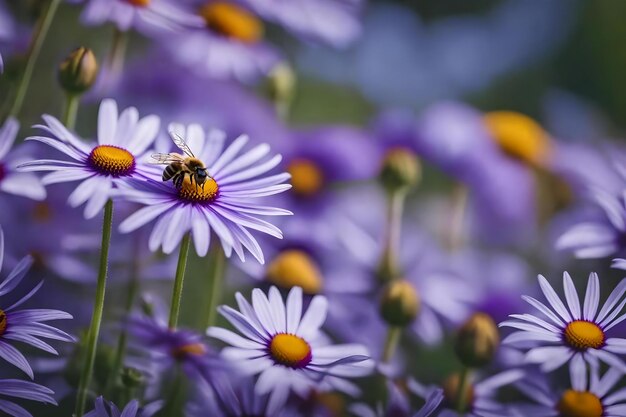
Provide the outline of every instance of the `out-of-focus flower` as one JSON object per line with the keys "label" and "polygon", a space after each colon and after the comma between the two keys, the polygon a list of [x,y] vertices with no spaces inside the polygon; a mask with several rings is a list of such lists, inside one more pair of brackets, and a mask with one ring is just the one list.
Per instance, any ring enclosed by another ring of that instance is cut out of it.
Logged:
{"label": "out-of-focus flower", "polygon": [[416,412],[412,412],[411,407],[407,398],[393,382],[386,381],[388,399],[386,407],[379,403],[376,408],[372,408],[365,404],[359,403],[355,404],[350,407],[350,412],[356,416],[361,417],[386,417],[390,416],[399,417],[428,417],[434,415],[444,398],[442,389],[432,388],[424,399],[426,403]]}
{"label": "out-of-focus flower", "polygon": [[150,247],[153,251],[162,246],[165,253],[170,253],[176,248],[186,232],[191,231],[197,254],[204,257],[209,247],[211,229],[217,234],[227,255],[234,249],[241,260],[245,260],[244,247],[260,262],[264,262],[262,250],[247,228],[253,229],[281,239],[283,234],[276,226],[257,217],[289,215],[293,213],[283,209],[260,205],[257,199],[286,191],[292,186],[283,182],[289,179],[289,174],[283,173],[261,177],[280,163],[281,155],[266,158],[271,150],[267,144],[262,144],[238,156],[248,141],[247,135],[240,136],[224,150],[225,134],[219,131],[211,131],[206,136],[200,125],[192,124],[186,128],[182,125],[172,124],[170,130],[181,134],[186,139],[191,150],[196,150],[197,156],[205,165],[210,176],[202,187],[191,183],[189,176],[185,177],[180,189],[169,183],[160,183],[153,180],[133,182],[134,188],[125,187],[120,193],[123,198],[146,205],[130,216],[120,224],[120,231],[126,233],[134,230],[159,217],[150,237]]}
{"label": "out-of-focus flower", "polygon": [[527,362],[540,364],[542,369],[547,372],[553,371],[569,361],[571,367],[579,372],[588,364],[594,365],[601,361],[626,372],[626,366],[619,356],[626,353],[626,338],[608,338],[608,331],[626,318],[622,310],[626,302],[623,296],[626,292],[626,279],[621,281],[614,289],[600,309],[600,289],[598,276],[594,273],[590,274],[585,295],[584,303],[581,310],[580,299],[570,276],[566,271],[563,276],[563,283],[567,304],[567,308],[545,278],[539,274],[538,280],[542,291],[549,303],[549,307],[532,297],[523,296],[524,300],[544,315],[548,320],[529,314],[511,314],[512,320],[501,322],[500,326],[511,327],[518,330],[503,340],[503,344],[510,344],[527,350],[526,358]]}
{"label": "out-of-focus flower", "polygon": [[568,417],[583,416],[588,417],[605,416],[617,417],[626,414],[626,402],[623,389],[614,389],[623,378],[623,374],[619,369],[611,368],[601,376],[598,367],[591,366],[588,373],[586,369],[570,369],[571,388],[564,390],[555,390],[547,381],[544,375],[530,375],[514,385],[525,394],[534,404],[516,404],[510,409],[512,417],[542,416],[549,417],[563,416]]}
{"label": "out-of-focus flower", "polygon": [[560,236],[556,242],[556,249],[570,251],[578,258],[602,258],[618,253],[626,247],[626,208],[622,197],[615,196],[603,190],[597,189],[593,192],[592,197],[597,206],[604,211],[605,218],[590,219],[574,224]]}
{"label": "out-of-focus flower", "polygon": [[189,70],[201,76],[206,76],[223,79],[234,79],[244,82],[251,82],[263,75],[267,75],[280,61],[281,55],[275,48],[263,39],[264,31],[263,23],[243,2],[219,1],[208,1],[198,9],[198,17],[203,24],[197,29],[184,32],[170,40],[165,45],[172,57]]}
{"label": "out-of-focus flower", "polygon": [[151,146],[158,132],[159,126],[159,117],[152,115],[139,119],[137,109],[133,107],[126,108],[118,117],[117,103],[113,100],[107,99],[101,102],[98,117],[98,143],[87,143],[64,127],[56,118],[48,115],[42,116],[47,125],[36,125],[51,136],[33,136],[26,139],[41,142],[63,153],[75,161],[43,159],[24,163],[19,166],[21,171],[54,171],[43,177],[43,183],[47,185],[55,183],[81,181],[69,197],[68,202],[71,206],[76,207],[86,202],[84,213],[86,218],[91,218],[98,214],[111,196],[114,186],[130,178],[145,177],[154,172],[154,167],[144,163],[147,149]]}
{"label": "out-of-focus flower", "polygon": [[[12,41],[15,35],[16,27],[12,17],[6,8],[5,2],[0,0],[0,41],[1,43]],[[0,52],[0,74],[3,72],[4,66],[2,55]]]}
{"label": "out-of-focus flower", "polygon": [[478,368],[483,367],[492,361],[500,344],[500,339],[497,326],[491,317],[484,313],[475,313],[459,328],[454,345],[456,355],[463,364],[470,368]]}
{"label": "out-of-focus flower", "polygon": [[36,200],[43,200],[46,196],[46,191],[41,182],[34,174],[20,172],[16,167],[30,158],[18,149],[12,150],[20,126],[18,121],[14,117],[9,117],[0,128],[0,190],[10,194],[18,195],[30,198]]}
{"label": "out-of-focus flower", "polygon": [[140,408],[139,402],[135,400],[130,401],[123,409],[121,412],[112,402],[104,400],[105,399],[101,396],[95,400],[95,409],[85,414],[84,417],[151,417],[161,409],[162,405],[161,401],[154,402]]}
{"label": "out-of-focus flower", "polygon": [[322,296],[315,296],[304,314],[302,314],[302,289],[296,286],[290,291],[285,304],[276,286],[269,289],[269,299],[259,288],[252,291],[252,305],[238,292],[236,296],[240,312],[227,306],[221,306],[218,310],[244,337],[223,328],[211,327],[206,331],[209,336],[220,339],[232,346],[224,349],[222,355],[250,375],[260,374],[256,384],[256,391],[259,395],[270,393],[268,408],[271,414],[283,406],[291,389],[301,396],[306,396],[313,387],[321,390],[338,389],[351,394],[357,393],[358,389],[344,378],[364,376],[371,372],[372,364],[364,347],[356,344],[344,345],[330,345],[320,328],[326,318],[327,300]]}
{"label": "out-of-focus flower", "polygon": [[32,382],[13,379],[4,379],[0,381],[0,410],[9,415],[15,417],[31,417],[31,414],[22,407],[12,401],[3,397],[8,397],[30,400],[49,404],[58,405],[52,396],[53,391],[41,385]]}
{"label": "out-of-focus flower", "polygon": [[114,23],[120,31],[127,31],[131,29],[135,29],[145,35],[152,35],[171,32],[181,31],[186,28],[200,26],[201,20],[180,6],[180,2],[169,0],[88,0],[81,17],[83,23],[90,26],[103,24],[110,21]]}
{"label": "out-of-focus flower", "polygon": [[358,38],[361,33],[360,12],[365,1],[361,0],[298,0],[285,2],[281,0],[243,0],[243,2],[265,19],[281,25],[288,31],[306,40],[325,43],[338,48],[346,47]]}
{"label": "out-of-focus flower", "polygon": [[[442,408],[436,415],[440,417],[498,417],[510,415],[508,407],[497,400],[497,395],[499,390],[504,387],[514,383],[524,377],[524,371],[515,369],[501,372],[483,379],[478,377],[478,381],[471,381],[467,388],[468,392],[466,409],[459,413],[457,410],[457,394],[459,389],[460,379],[458,374],[454,374],[443,383],[444,400]],[[415,380],[409,380],[409,389],[417,395],[425,399],[428,398],[436,387],[423,385]]]}
{"label": "out-of-focus flower", "polygon": [[[55,355],[57,351],[47,343],[39,338],[43,338],[68,342],[75,341],[72,336],[54,327],[44,323],[52,320],[71,319],[71,315],[63,311],[47,309],[28,309],[18,310],[17,308],[31,298],[43,286],[42,281],[25,295],[9,306],[3,306],[0,310],[0,357],[23,371],[32,378],[34,377],[31,367],[22,353],[11,344],[15,342],[20,342]],[[18,264],[0,284],[0,298],[13,292],[23,279],[31,266],[33,261],[31,257],[26,257]],[[1,269],[4,255],[4,234],[0,228],[0,267]]]}

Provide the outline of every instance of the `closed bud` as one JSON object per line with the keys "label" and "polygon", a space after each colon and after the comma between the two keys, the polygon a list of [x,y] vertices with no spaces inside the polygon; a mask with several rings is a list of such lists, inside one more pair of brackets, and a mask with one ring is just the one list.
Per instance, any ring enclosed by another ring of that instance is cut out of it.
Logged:
{"label": "closed bud", "polygon": [[59,66],[58,78],[61,85],[68,93],[75,94],[80,94],[88,90],[94,84],[98,71],[98,65],[95,56],[91,50],[84,47],[80,47],[72,52]]}
{"label": "closed bud", "polygon": [[406,191],[417,186],[421,178],[421,166],[417,157],[410,149],[398,148],[389,151],[383,161],[382,167],[379,175],[379,179],[385,189],[389,192]]}
{"label": "closed bud", "polygon": [[296,77],[294,71],[288,63],[283,62],[276,65],[271,71],[269,75],[269,86],[271,99],[276,102],[280,101],[280,102],[284,101],[289,102],[293,96],[296,83]]}
{"label": "closed bud", "polygon": [[[458,374],[452,374],[442,384],[444,399],[446,406],[453,409],[458,409],[459,405],[459,390],[461,387],[461,376]],[[470,410],[475,398],[474,388],[472,384],[467,384],[463,396],[465,399],[463,410],[464,413]]]}
{"label": "closed bud", "polygon": [[458,332],[455,343],[455,351],[460,361],[467,367],[478,368],[485,366],[492,360],[499,345],[500,341],[498,330],[496,325],[492,318],[486,314],[482,313],[475,313],[471,318],[462,325]]}
{"label": "closed bud", "polygon": [[124,367],[122,370],[120,375],[123,386],[129,389],[134,389],[139,387],[143,385],[145,381],[144,375],[137,369],[132,367]]}
{"label": "closed bud", "polygon": [[386,322],[393,326],[406,326],[413,322],[419,312],[420,302],[418,294],[412,285],[408,282],[404,280],[397,280],[391,282],[386,286],[381,300],[380,309],[381,315]]}

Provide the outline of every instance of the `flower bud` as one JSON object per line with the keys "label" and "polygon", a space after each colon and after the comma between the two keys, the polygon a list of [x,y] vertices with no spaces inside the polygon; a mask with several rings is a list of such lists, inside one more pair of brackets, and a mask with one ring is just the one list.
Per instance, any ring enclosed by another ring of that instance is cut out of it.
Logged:
{"label": "flower bud", "polygon": [[130,389],[134,389],[139,387],[143,385],[145,381],[145,377],[138,369],[131,367],[124,367],[120,374],[122,383],[126,388]]}
{"label": "flower bud", "polygon": [[296,84],[296,77],[294,72],[290,65],[284,61],[274,66],[274,67],[269,74],[268,78],[269,84],[269,90],[270,98],[275,102],[281,102],[288,103],[292,100]]}
{"label": "flower bud", "polygon": [[80,47],[72,52],[59,66],[58,78],[61,85],[68,93],[75,94],[80,94],[88,90],[93,84],[96,78],[98,71],[98,65],[95,56],[91,50],[84,47]]}
{"label": "flower bud", "polygon": [[462,325],[458,332],[455,343],[455,351],[458,357],[463,364],[468,367],[478,368],[486,365],[492,360],[500,342],[499,334],[496,325],[489,315],[482,313],[475,313],[471,318]]}
{"label": "flower bud", "polygon": [[389,283],[384,290],[380,306],[380,313],[385,321],[394,326],[406,326],[413,322],[418,313],[420,305],[419,297],[416,291],[410,283],[404,280],[396,280]]}
{"label": "flower bud", "polygon": [[417,157],[411,150],[403,148],[397,148],[388,152],[383,161],[382,167],[379,176],[379,180],[388,192],[405,191],[417,186],[421,178],[421,166]]}

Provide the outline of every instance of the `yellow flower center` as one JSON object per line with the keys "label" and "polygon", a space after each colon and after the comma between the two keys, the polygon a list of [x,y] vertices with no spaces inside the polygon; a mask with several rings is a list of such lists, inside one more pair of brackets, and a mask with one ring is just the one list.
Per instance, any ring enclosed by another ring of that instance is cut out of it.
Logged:
{"label": "yellow flower center", "polygon": [[178,359],[183,359],[189,356],[201,356],[206,353],[206,349],[204,345],[200,343],[193,343],[191,344],[183,345],[176,348],[172,350],[171,355]]}
{"label": "yellow flower center", "polygon": [[603,407],[599,398],[594,394],[590,392],[583,392],[571,390],[566,390],[558,403],[557,408],[560,413],[560,417],[601,417],[603,414]]}
{"label": "yellow flower center", "polygon": [[517,159],[535,166],[541,166],[546,162],[549,156],[551,147],[549,135],[545,132],[541,126],[529,117],[516,112],[506,111],[496,111],[485,114],[484,120],[495,141],[501,148],[504,152]]}
{"label": "yellow flower center", "polygon": [[207,178],[203,185],[198,185],[195,180],[191,183],[191,177],[187,174],[184,179],[181,187],[178,191],[178,194],[181,199],[194,203],[209,203],[215,200],[219,192],[219,186],[213,178]]}
{"label": "yellow flower center", "polygon": [[602,329],[594,323],[581,320],[577,320],[568,324],[564,332],[564,337],[567,343],[572,347],[579,350],[585,350],[589,348],[597,349],[603,346],[605,341],[605,335]]}
{"label": "yellow flower center", "polygon": [[267,280],[283,288],[289,289],[295,286],[301,287],[306,294],[315,294],[319,293],[322,287],[323,281],[322,275],[318,267],[311,257],[303,251],[294,249],[283,251],[276,256],[267,267],[266,276]]}
{"label": "yellow flower center", "polygon": [[134,172],[135,166],[135,158],[130,152],[125,149],[111,145],[101,145],[94,148],[89,155],[88,162],[92,168],[101,174],[117,177],[130,175]]}
{"label": "yellow flower center", "polygon": [[7,316],[5,312],[1,309],[0,310],[0,336],[4,334],[6,330],[7,326]]}
{"label": "yellow flower center", "polygon": [[139,7],[148,7],[151,2],[151,0],[125,0],[129,3],[134,6]]}
{"label": "yellow flower center", "polygon": [[286,170],[291,174],[291,182],[293,191],[300,196],[309,197],[314,195],[320,191],[324,184],[324,174],[318,166],[310,160],[298,158],[290,162]]}
{"label": "yellow flower center", "polygon": [[269,348],[269,352],[276,363],[293,368],[302,368],[309,364],[312,358],[310,346],[305,340],[295,335],[285,333],[281,333],[274,336],[271,341]]}
{"label": "yellow flower center", "polygon": [[200,8],[199,14],[205,20],[207,27],[221,35],[247,43],[256,43],[262,38],[264,29],[262,22],[252,14],[236,4],[226,1],[214,1],[206,4]]}

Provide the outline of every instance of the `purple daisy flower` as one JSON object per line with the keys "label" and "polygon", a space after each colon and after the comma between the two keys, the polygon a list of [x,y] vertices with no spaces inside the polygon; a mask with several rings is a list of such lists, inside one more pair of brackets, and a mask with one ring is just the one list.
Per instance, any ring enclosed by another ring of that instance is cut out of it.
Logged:
{"label": "purple daisy flower", "polygon": [[14,417],[32,417],[32,415],[22,407],[10,400],[3,397],[7,397],[30,400],[49,404],[58,405],[52,396],[53,391],[41,385],[32,382],[13,379],[0,380],[0,411]]}
{"label": "purple daisy flower", "polygon": [[139,402],[135,400],[130,401],[123,409],[121,412],[112,402],[104,400],[102,395],[95,400],[95,409],[85,414],[84,417],[151,417],[157,413],[161,408],[163,404],[162,401],[157,401],[146,405],[140,408]]}
{"label": "purple daisy flower", "polygon": [[263,40],[264,27],[262,22],[243,2],[219,1],[207,1],[198,8],[198,18],[202,23],[199,28],[181,33],[180,35],[171,39],[165,45],[173,59],[197,75],[221,79],[233,79],[243,82],[253,82],[263,75],[267,75],[281,60],[281,54],[271,45]]}
{"label": "purple daisy flower", "polygon": [[276,226],[257,217],[291,215],[287,210],[261,205],[256,202],[259,198],[281,193],[292,187],[283,183],[289,179],[289,174],[284,173],[268,176],[262,176],[277,166],[281,160],[280,154],[269,158],[270,147],[266,144],[258,145],[242,155],[238,155],[249,140],[247,136],[240,136],[224,149],[225,135],[219,131],[210,131],[206,136],[200,125],[192,124],[185,129],[182,125],[172,124],[169,129],[185,138],[190,148],[208,169],[209,177],[202,188],[192,183],[187,175],[179,189],[170,182],[165,183],[152,180],[135,182],[119,191],[124,199],[146,205],[120,223],[120,231],[124,233],[131,232],[158,217],[150,237],[150,249],[155,251],[160,247],[168,254],[174,250],[187,232],[191,232],[198,256],[206,255],[210,243],[211,229],[218,236],[228,257],[234,250],[241,260],[245,260],[244,247],[260,262],[265,262],[260,245],[247,229],[253,229],[281,239],[283,234]]}
{"label": "purple daisy flower", "polygon": [[256,384],[256,394],[270,394],[268,409],[271,415],[284,405],[291,390],[303,398],[314,388],[321,390],[337,389],[355,395],[359,393],[358,388],[344,378],[364,376],[372,371],[372,363],[364,346],[355,344],[331,345],[320,329],[326,318],[327,300],[322,296],[314,296],[303,315],[302,289],[296,286],[290,291],[285,304],[276,286],[269,289],[269,298],[259,288],[252,291],[252,306],[240,293],[236,294],[239,311],[227,306],[220,306],[218,310],[243,336],[219,327],[211,327],[206,331],[209,336],[219,339],[232,346],[224,349],[221,354],[248,375],[260,374]]}
{"label": "purple daisy flower", "polygon": [[506,338],[503,343],[527,350],[526,362],[540,364],[542,369],[547,372],[553,371],[569,361],[571,366],[583,369],[586,363],[594,365],[601,361],[626,373],[626,365],[619,356],[626,354],[626,338],[608,338],[608,332],[626,318],[626,313],[621,312],[626,303],[626,279],[622,280],[614,289],[598,312],[600,305],[600,287],[598,275],[594,273],[590,274],[582,308],[578,294],[569,273],[563,272],[563,283],[567,308],[545,278],[539,274],[538,280],[542,291],[549,303],[550,307],[532,297],[523,295],[523,299],[540,312],[548,320],[529,314],[514,314],[509,317],[513,319],[502,322],[500,326],[511,327],[517,330]]}
{"label": "purple daisy flower", "polygon": [[[71,319],[71,315],[63,311],[47,309],[28,309],[18,310],[17,308],[31,298],[43,286],[42,281],[25,295],[9,306],[0,308],[0,357],[25,372],[32,379],[34,375],[30,365],[22,353],[11,344],[15,342],[20,342],[55,355],[59,354],[54,348],[40,338],[56,340],[67,342],[73,342],[74,338],[68,334],[43,322],[52,320]],[[24,257],[0,284],[0,297],[12,293],[25,276],[33,262],[32,257]],[[2,266],[4,251],[4,234],[0,228],[0,270]]]}
{"label": "purple daisy flower", "polygon": [[75,161],[45,159],[27,162],[20,165],[20,171],[54,171],[44,176],[42,181],[46,185],[65,182],[81,181],[69,197],[68,202],[74,208],[86,202],[84,214],[86,218],[91,218],[98,214],[111,196],[114,186],[129,178],[146,177],[156,172],[155,167],[142,163],[147,156],[146,152],[156,138],[160,124],[158,116],[152,115],[139,119],[137,108],[129,107],[119,114],[116,102],[110,99],[104,99],[100,106],[98,116],[98,143],[88,143],[69,131],[54,117],[47,115],[42,116],[47,125],[35,125],[51,136],[33,136],[26,139],[41,142],[63,153]]}
{"label": "purple daisy flower", "polygon": [[598,367],[590,367],[589,372],[584,368],[570,370],[571,389],[563,390],[555,390],[547,381],[545,375],[534,375],[516,383],[516,387],[531,400],[534,404],[517,404],[511,408],[512,417],[574,417],[578,416],[593,417],[620,417],[626,415],[626,392],[624,388],[616,389],[619,383],[623,378],[623,373],[617,369],[611,368],[601,376]]}
{"label": "purple daisy flower", "polygon": [[120,31],[124,32],[133,28],[146,35],[153,35],[161,33],[180,31],[190,27],[196,27],[202,23],[197,17],[180,6],[180,2],[171,0],[88,0],[81,17],[83,23],[90,26],[102,24],[109,21],[114,23]]}
{"label": "purple daisy flower", "polygon": [[[442,408],[434,414],[437,417],[496,417],[509,416],[510,414],[508,407],[498,401],[497,396],[498,392],[501,388],[512,384],[524,377],[525,374],[523,370],[514,369],[501,372],[486,378],[478,377],[476,381],[469,382],[468,392],[473,393],[468,396],[468,403],[465,410],[460,413],[456,410],[456,395],[459,388],[459,376],[455,374],[450,377],[444,382],[443,387],[444,399]],[[425,399],[429,398],[436,386],[426,386],[410,378],[408,386],[411,392]]]}
{"label": "purple daisy flower", "polygon": [[18,149],[12,149],[20,127],[19,122],[14,117],[9,117],[0,128],[0,190],[7,193],[27,197],[36,200],[44,200],[46,196],[46,191],[40,180],[34,174],[19,172],[17,166],[30,158]]}

